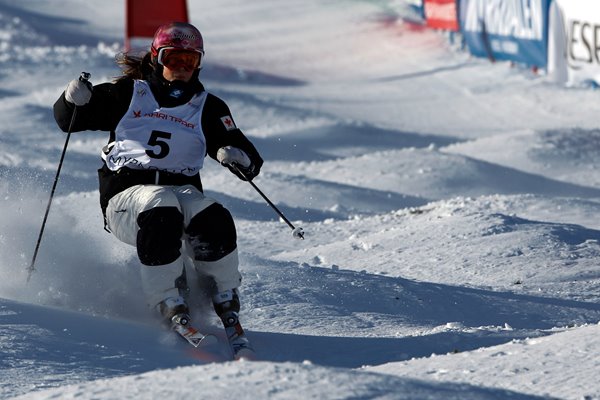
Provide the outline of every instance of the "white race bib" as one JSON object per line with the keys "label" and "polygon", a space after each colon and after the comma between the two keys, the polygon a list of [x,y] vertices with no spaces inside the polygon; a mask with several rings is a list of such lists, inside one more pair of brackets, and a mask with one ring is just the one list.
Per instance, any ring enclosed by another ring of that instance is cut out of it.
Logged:
{"label": "white race bib", "polygon": [[132,169],[145,170],[159,170],[183,174],[190,176],[197,174],[202,167],[206,152],[206,141],[201,125],[202,112],[207,95],[206,91],[197,94],[186,104],[172,108],[160,107],[155,99],[147,82],[135,79],[132,99],[128,110],[117,126],[114,145],[104,157],[108,169],[115,171],[125,166]]}

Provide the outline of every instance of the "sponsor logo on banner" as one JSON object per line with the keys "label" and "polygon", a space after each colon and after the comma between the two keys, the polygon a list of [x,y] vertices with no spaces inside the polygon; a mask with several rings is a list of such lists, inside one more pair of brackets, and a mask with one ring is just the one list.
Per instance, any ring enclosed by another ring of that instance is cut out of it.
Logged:
{"label": "sponsor logo on banner", "polygon": [[492,60],[509,60],[539,67],[544,67],[547,63],[547,49],[548,11],[551,0],[460,0],[460,21],[464,31],[465,38],[470,50],[474,55],[488,58]]}
{"label": "sponsor logo on banner", "polygon": [[574,69],[581,69],[580,64],[600,64],[599,51],[600,53],[600,24],[595,24],[589,21],[575,20],[568,20],[568,50],[567,54],[569,62],[569,66]]}
{"label": "sponsor logo on banner", "polygon": [[482,29],[482,21],[485,21],[485,29],[488,34],[504,36],[510,36],[521,39],[536,40],[543,40],[544,16],[542,12],[542,0],[469,0],[464,25],[466,31],[473,31],[480,32]]}

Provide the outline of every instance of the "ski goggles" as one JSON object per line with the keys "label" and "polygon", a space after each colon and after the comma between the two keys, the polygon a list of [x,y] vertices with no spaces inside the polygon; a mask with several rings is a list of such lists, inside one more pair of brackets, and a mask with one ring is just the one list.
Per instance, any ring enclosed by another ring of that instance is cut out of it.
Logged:
{"label": "ski goggles", "polygon": [[195,50],[187,50],[170,47],[163,47],[158,51],[157,60],[158,63],[172,70],[182,68],[188,71],[192,71],[200,66],[202,59],[203,53]]}

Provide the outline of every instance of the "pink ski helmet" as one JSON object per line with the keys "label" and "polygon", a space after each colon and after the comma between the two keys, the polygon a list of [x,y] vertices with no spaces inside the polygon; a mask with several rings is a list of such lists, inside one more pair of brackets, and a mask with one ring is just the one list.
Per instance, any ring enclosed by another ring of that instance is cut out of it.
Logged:
{"label": "pink ski helmet", "polygon": [[173,22],[160,26],[157,30],[154,36],[151,47],[151,52],[154,60],[157,57],[160,50],[165,47],[199,52],[202,56],[204,54],[203,39],[201,34],[198,29],[189,23],[177,22]]}

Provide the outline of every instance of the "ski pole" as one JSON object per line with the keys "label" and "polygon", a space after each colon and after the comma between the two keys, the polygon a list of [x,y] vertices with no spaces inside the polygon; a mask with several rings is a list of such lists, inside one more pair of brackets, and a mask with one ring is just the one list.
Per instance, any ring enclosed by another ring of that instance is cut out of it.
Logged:
{"label": "ski pole", "polygon": [[[54,195],[57,185],[60,173],[67,149],[72,130],[77,113],[77,105],[73,111],[73,112],[68,129],[66,138],[56,173],[47,206],[40,231],[35,248],[31,264],[27,269],[28,273],[27,282],[29,282],[32,274],[35,270],[35,262],[37,257],[45,227]],[[92,74],[83,71],[78,79],[81,81],[87,82]]]}
{"label": "ski pole", "polygon": [[268,204],[283,220],[292,230],[293,237],[299,239],[304,239],[304,233],[302,227],[295,227],[284,215],[256,185],[248,178],[245,174],[235,163],[228,164],[237,171],[240,175],[244,177],[247,181],[263,198]]}

